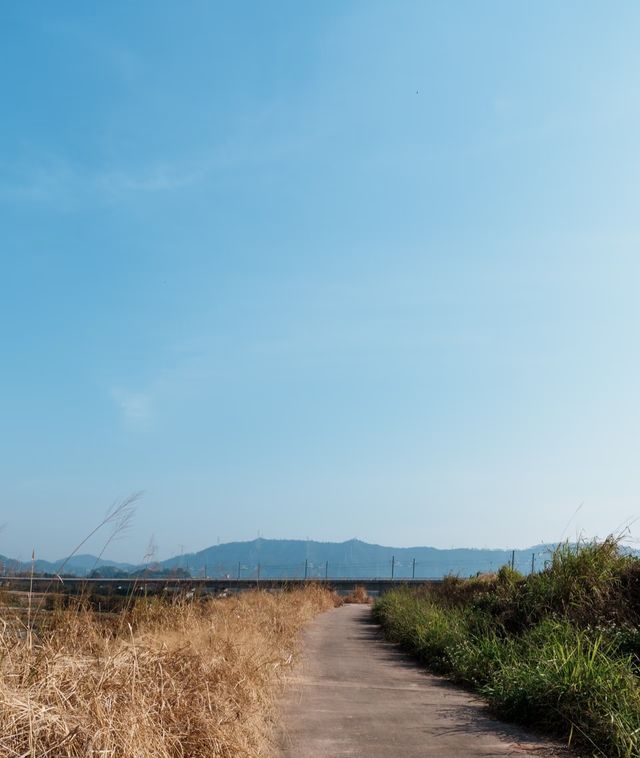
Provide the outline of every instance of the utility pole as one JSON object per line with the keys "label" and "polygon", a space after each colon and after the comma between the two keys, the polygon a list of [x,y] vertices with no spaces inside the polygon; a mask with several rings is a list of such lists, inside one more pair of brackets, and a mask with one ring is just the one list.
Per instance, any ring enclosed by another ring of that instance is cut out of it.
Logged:
{"label": "utility pole", "polygon": [[241,574],[241,563],[239,560],[238,564],[237,575],[237,579],[240,580]]}
{"label": "utility pole", "polygon": [[328,578],[328,559],[325,564],[325,582]]}
{"label": "utility pole", "polygon": [[416,560],[417,559],[413,558],[412,565],[412,579],[415,579],[415,572]]}
{"label": "utility pole", "polygon": [[535,570],[535,553],[532,553],[531,566],[531,573],[533,574]]}
{"label": "utility pole", "polygon": [[515,568],[515,550],[512,550],[511,561],[511,569],[514,570]]}
{"label": "utility pole", "polygon": [[308,559],[305,559],[305,563],[304,576],[305,581],[307,580],[308,574]]}
{"label": "utility pole", "polygon": [[395,563],[395,556],[392,556],[391,571],[391,577],[392,581],[394,579]]}

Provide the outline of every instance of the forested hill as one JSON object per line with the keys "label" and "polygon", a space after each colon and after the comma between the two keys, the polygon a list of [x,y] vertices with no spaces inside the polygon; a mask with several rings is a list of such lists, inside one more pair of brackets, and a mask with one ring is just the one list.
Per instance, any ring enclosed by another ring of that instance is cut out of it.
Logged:
{"label": "forested hill", "polygon": [[[512,550],[504,550],[465,548],[443,549],[424,547],[401,548],[371,544],[355,539],[339,543],[304,540],[259,539],[251,541],[226,543],[209,547],[198,552],[174,557],[160,563],[163,568],[181,568],[189,570],[193,576],[237,576],[249,577],[257,575],[259,565],[261,577],[300,577],[307,573],[307,577],[323,577],[327,572],[330,577],[386,577],[391,575],[392,569],[395,577],[411,577],[415,571],[415,577],[439,577],[451,573],[467,576],[480,572],[494,571],[512,559]],[[515,567],[524,572],[531,571],[532,561],[536,569],[541,568],[548,557],[550,546],[538,545],[514,552]]]}

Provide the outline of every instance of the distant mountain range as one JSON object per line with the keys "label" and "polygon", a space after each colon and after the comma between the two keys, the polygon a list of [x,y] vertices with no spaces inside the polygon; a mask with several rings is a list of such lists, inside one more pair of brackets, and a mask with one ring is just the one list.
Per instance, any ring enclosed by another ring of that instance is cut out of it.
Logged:
{"label": "distant mountain range", "polygon": [[[56,561],[48,561],[38,558],[33,564],[34,573],[48,573],[55,574],[61,571],[65,574],[85,576],[95,569],[105,567],[111,567],[123,572],[131,572],[137,568],[134,564],[122,563],[104,559],[100,559],[90,554],[79,554],[67,559],[63,558]],[[0,562],[4,570],[9,573],[28,572],[32,571],[32,562],[19,561],[0,555]]]}
{"label": "distant mountain range", "polygon": [[[552,549],[553,545],[536,545],[529,548],[512,551],[508,550],[467,548],[441,549],[430,547],[397,548],[371,544],[355,539],[339,543],[307,540],[257,539],[251,541],[228,543],[212,546],[197,552],[180,555],[149,566],[115,562],[90,555],[77,555],[67,560],[49,561],[37,560],[34,566],[35,572],[58,573],[64,562],[63,573],[87,576],[93,571],[105,576],[124,576],[150,569],[157,573],[188,572],[195,577],[230,577],[293,578],[297,577],[362,578],[389,577],[393,574],[397,578],[437,578],[451,573],[465,576],[496,570],[513,559],[516,568],[523,572],[542,568]],[[6,572],[31,571],[31,562],[21,562],[0,556]]]}
{"label": "distant mountain range", "polygon": [[[452,573],[468,576],[479,572],[494,571],[512,559],[512,551],[467,548],[441,549],[430,547],[397,548],[371,544],[355,539],[339,543],[304,540],[269,540],[260,538],[252,541],[228,543],[210,547],[200,551],[170,558],[160,564],[167,568],[183,568],[190,571],[193,576],[237,576],[256,577],[259,565],[261,577],[280,578],[305,576],[311,577],[360,577],[364,578],[387,577],[408,578],[415,574],[416,578],[433,578]],[[516,550],[513,556],[516,568],[524,572],[531,570],[532,560],[535,568],[541,568],[553,546],[537,545],[523,550]]]}

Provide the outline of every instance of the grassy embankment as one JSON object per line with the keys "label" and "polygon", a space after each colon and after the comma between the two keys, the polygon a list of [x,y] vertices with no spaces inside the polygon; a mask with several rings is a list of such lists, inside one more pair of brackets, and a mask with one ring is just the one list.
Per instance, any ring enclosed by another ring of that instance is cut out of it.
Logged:
{"label": "grassy embankment", "polygon": [[430,669],[471,686],[487,699],[495,712],[506,718],[543,729],[586,749],[598,756],[630,758],[640,756],[640,559],[622,555],[614,538],[600,544],[582,544],[577,548],[564,545],[557,549],[545,571],[525,577],[505,567],[496,575],[464,580],[449,576],[442,585],[427,591],[398,590],[387,594],[377,602],[373,610],[389,638],[400,643]]}
{"label": "grassy embankment", "polygon": [[117,614],[101,614],[88,609],[41,611],[29,623],[6,609],[0,614],[0,755],[27,758],[87,756],[153,758],[216,756],[263,756],[272,746],[274,706],[282,676],[293,660],[298,631],[313,615],[334,605],[334,597],[327,591],[310,585],[306,590],[278,594],[250,593],[224,599],[171,603],[153,599],[137,601],[134,606]]}

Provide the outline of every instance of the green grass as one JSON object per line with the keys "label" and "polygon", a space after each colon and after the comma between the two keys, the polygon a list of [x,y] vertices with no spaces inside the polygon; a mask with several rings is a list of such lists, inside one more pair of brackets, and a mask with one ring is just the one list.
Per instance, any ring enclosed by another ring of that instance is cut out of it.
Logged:
{"label": "green grass", "polygon": [[593,754],[610,758],[640,756],[640,682],[637,665],[640,640],[638,625],[640,617],[639,560],[620,553],[614,539],[600,544],[592,543],[558,548],[544,571],[526,578],[506,568],[494,576],[467,580],[451,578],[430,591],[395,590],[381,597],[373,608],[388,637],[398,642],[432,670],[473,687],[487,699],[494,711],[503,717],[540,728],[586,748]]}

